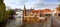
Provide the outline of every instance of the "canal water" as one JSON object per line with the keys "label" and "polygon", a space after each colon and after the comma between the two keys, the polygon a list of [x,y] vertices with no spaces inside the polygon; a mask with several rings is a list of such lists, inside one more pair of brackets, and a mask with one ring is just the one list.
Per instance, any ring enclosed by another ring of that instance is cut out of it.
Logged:
{"label": "canal water", "polygon": [[44,21],[43,23],[33,23],[27,22],[23,24],[23,22],[22,18],[14,18],[16,19],[12,19],[8,20],[5,26],[6,27],[42,27],[44,25]]}
{"label": "canal water", "polygon": [[23,24],[22,19],[23,18],[14,18],[16,19],[11,19],[7,21],[6,26],[7,27],[19,27]]}
{"label": "canal water", "polygon": [[21,18],[13,18],[15,19],[10,19],[6,22],[7,23],[2,26],[6,25],[4,26],[7,27],[43,27],[43,26],[45,22],[41,23],[33,23],[29,22],[23,23],[23,19]]}
{"label": "canal water", "polygon": [[28,23],[26,23],[21,27],[43,27],[44,23],[32,23],[26,22]]}

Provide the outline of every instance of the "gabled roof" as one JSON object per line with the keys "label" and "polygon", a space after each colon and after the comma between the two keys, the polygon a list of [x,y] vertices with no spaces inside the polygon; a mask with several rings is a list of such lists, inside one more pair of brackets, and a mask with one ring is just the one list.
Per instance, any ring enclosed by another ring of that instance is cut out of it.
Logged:
{"label": "gabled roof", "polygon": [[44,12],[51,12],[53,11],[49,9],[45,9]]}
{"label": "gabled roof", "polygon": [[40,10],[34,10],[31,12],[36,13],[40,13]]}

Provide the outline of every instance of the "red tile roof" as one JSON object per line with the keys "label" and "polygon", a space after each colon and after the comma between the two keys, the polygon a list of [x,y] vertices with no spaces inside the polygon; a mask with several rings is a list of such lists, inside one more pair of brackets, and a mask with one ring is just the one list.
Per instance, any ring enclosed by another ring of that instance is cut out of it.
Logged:
{"label": "red tile roof", "polygon": [[40,13],[40,10],[34,10],[31,12],[36,13]]}

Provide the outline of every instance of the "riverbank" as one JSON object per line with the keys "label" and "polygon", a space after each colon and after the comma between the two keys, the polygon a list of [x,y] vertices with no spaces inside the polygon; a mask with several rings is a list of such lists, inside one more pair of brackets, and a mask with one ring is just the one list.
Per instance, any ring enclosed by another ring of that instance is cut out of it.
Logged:
{"label": "riverbank", "polygon": [[5,27],[7,22],[8,21],[2,21],[4,22],[0,22],[0,27]]}
{"label": "riverbank", "polygon": [[7,22],[11,22],[8,20],[12,20],[13,19],[10,19],[0,22],[0,27],[6,27],[7,23]]}

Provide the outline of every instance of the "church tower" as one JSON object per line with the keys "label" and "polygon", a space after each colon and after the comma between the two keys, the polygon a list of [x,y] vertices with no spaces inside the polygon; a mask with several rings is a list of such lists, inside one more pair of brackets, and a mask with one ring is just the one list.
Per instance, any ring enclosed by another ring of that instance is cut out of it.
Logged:
{"label": "church tower", "polygon": [[24,16],[26,16],[26,8],[24,4]]}
{"label": "church tower", "polygon": [[23,13],[23,24],[25,22],[26,10],[25,4],[24,7],[23,10],[24,8]]}
{"label": "church tower", "polygon": [[60,8],[60,3],[59,6]]}

